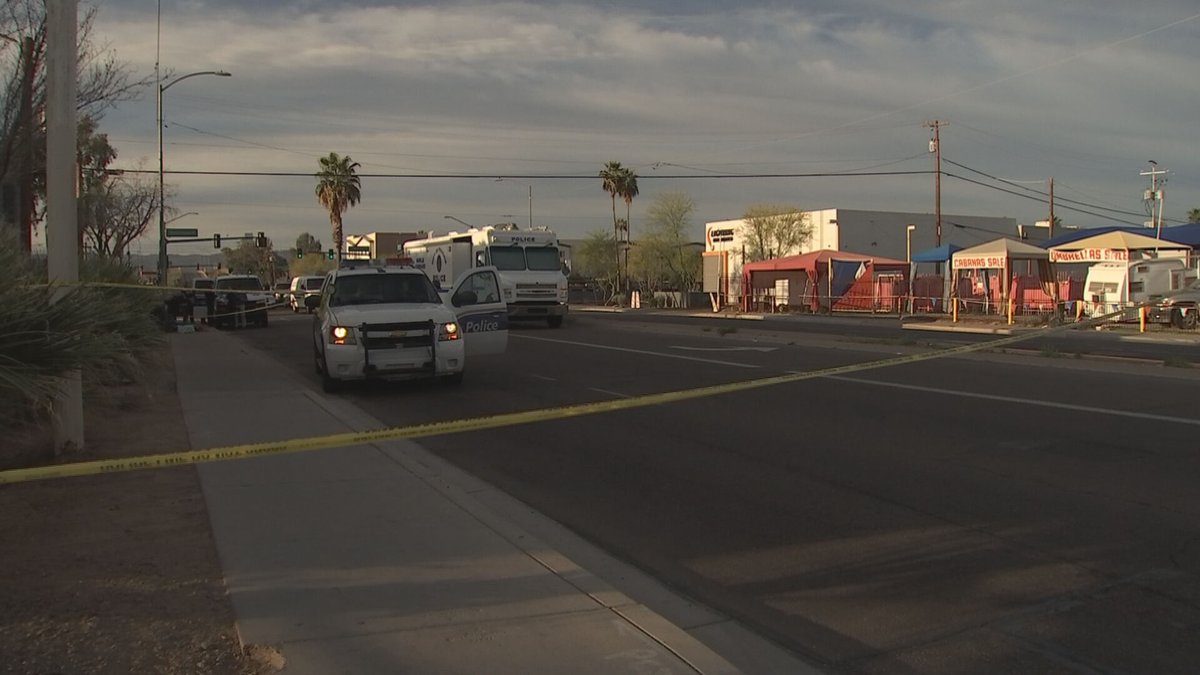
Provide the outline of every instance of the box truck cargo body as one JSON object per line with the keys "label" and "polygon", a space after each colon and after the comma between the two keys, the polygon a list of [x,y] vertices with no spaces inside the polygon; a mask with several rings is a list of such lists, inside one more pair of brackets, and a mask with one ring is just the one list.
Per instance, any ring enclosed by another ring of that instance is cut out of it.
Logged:
{"label": "box truck cargo body", "polygon": [[560,326],[568,312],[567,279],[556,233],[546,230],[518,230],[514,228],[500,229],[494,225],[409,241],[403,244],[403,252],[441,288],[448,288],[465,270],[486,265],[494,266],[500,274],[510,319],[528,319],[545,320],[551,328]]}

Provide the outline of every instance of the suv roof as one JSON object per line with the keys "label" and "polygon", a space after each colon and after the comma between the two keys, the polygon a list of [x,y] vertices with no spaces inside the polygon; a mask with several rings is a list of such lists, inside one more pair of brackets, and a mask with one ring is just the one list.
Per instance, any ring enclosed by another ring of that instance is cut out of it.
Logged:
{"label": "suv roof", "polygon": [[337,277],[363,275],[388,274],[424,274],[424,272],[413,267],[407,266],[352,266],[350,267],[344,267],[333,270],[332,274]]}

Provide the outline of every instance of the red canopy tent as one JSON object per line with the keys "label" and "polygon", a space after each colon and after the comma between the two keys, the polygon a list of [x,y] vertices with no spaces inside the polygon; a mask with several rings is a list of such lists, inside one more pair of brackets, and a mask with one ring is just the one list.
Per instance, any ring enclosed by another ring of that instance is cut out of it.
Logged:
{"label": "red canopy tent", "polygon": [[821,250],[799,255],[748,263],[742,265],[742,294],[741,303],[743,311],[751,311],[752,307],[768,302],[772,310],[782,307],[801,307],[813,312],[826,310],[897,311],[902,307],[900,300],[906,293],[910,266],[906,261],[841,251]]}

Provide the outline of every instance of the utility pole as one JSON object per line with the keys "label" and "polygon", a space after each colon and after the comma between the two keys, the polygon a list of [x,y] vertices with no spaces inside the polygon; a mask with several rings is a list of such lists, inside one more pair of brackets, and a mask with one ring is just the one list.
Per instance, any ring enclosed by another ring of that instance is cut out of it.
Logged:
{"label": "utility pole", "polygon": [[924,125],[933,129],[933,137],[929,144],[929,151],[935,154],[935,246],[941,246],[942,242],[941,197],[941,178],[940,127],[946,123],[936,119]]}
{"label": "utility pole", "polygon": [[1053,239],[1054,235],[1054,181],[1053,177],[1050,177],[1049,182],[1049,210],[1048,233],[1048,239]]}
{"label": "utility pole", "polygon": [[[1144,201],[1151,201],[1151,215],[1156,228],[1156,238],[1161,239],[1162,218],[1165,195],[1160,185],[1166,183],[1165,175],[1169,172],[1164,169],[1160,170],[1154,160],[1148,160],[1152,167],[1150,170],[1139,172],[1143,176],[1149,176],[1151,180],[1151,189],[1144,194]],[[1158,176],[1164,176],[1160,183]],[[1157,203],[1157,214],[1154,208]]]}
{"label": "utility pole", "polygon": [[[1048,268],[1052,277],[1049,281],[1051,282],[1051,298],[1053,306],[1054,318],[1057,320],[1061,319],[1061,315],[1060,293],[1056,267],[1052,264],[1048,264]],[[1054,223],[1055,219],[1054,210],[1054,180],[1051,176],[1049,179],[1049,206],[1048,239],[1053,239],[1054,235]]]}

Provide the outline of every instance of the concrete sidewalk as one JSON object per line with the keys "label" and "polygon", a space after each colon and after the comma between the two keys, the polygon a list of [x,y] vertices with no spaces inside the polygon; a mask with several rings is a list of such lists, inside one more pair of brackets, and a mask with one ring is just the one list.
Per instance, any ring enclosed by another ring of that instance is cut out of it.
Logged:
{"label": "concrete sidewalk", "polygon": [[[518,502],[450,466],[412,442],[398,441],[208,464],[199,467],[217,546],[243,641],[276,646],[288,662],[284,673],[483,673],[814,673],[818,672],[724,616],[675,595],[653,580],[609,557]],[[344,400],[320,394],[280,364],[228,334],[210,331],[171,335],[181,401],[192,447],[198,449],[371,429],[385,426]],[[621,591],[604,579],[619,580]]]}

